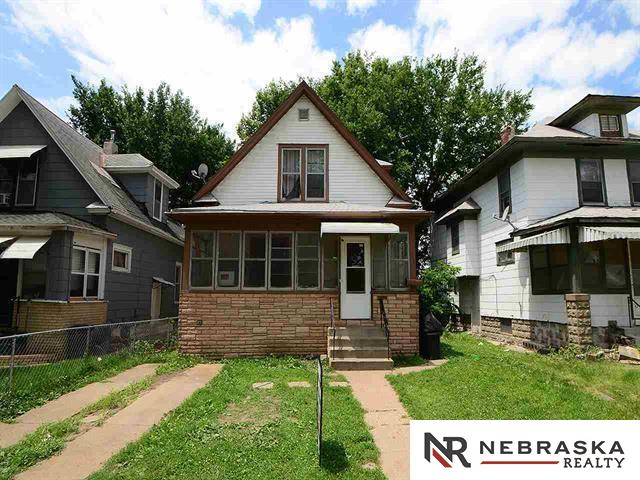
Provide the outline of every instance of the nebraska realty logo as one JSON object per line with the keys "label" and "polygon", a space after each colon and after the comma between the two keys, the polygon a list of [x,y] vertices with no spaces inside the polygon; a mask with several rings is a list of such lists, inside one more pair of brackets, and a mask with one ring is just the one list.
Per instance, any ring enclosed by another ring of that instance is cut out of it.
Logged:
{"label": "nebraska realty logo", "polygon": [[503,478],[540,478],[545,475],[555,478],[605,479],[628,478],[629,474],[636,475],[640,466],[640,445],[635,437],[640,427],[640,421],[411,421],[411,478],[445,479],[450,478],[461,480],[466,478],[499,480]]}

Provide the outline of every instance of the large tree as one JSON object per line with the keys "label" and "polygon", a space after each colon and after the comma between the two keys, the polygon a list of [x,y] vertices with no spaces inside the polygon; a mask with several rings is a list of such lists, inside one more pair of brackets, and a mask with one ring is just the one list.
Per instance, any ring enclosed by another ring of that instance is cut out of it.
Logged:
{"label": "large tree", "polygon": [[[420,60],[408,58],[395,62],[355,52],[336,62],[328,76],[310,82],[345,124],[376,158],[392,162],[394,175],[421,207],[429,208],[437,196],[499,146],[500,131],[505,124],[513,125],[517,131],[522,131],[532,109],[531,92],[508,90],[502,86],[488,88],[485,83],[485,65],[475,56],[432,57]],[[245,141],[295,87],[296,82],[274,81],[258,92],[251,111],[242,117],[237,129],[239,137]],[[425,260],[427,233],[425,228],[421,232],[421,259]]]}
{"label": "large tree", "polygon": [[165,82],[146,93],[140,88],[131,91],[125,86],[119,91],[108,85],[103,79],[98,86],[86,84],[73,77],[74,86],[73,95],[79,106],[70,106],[69,115],[71,122],[75,128],[99,145],[109,138],[110,130],[115,130],[119,153],[139,153],[154,162],[156,166],[178,181],[182,186],[171,195],[175,205],[185,205],[202,184],[189,173],[201,163],[207,164],[211,173],[217,170],[233,153],[235,146],[225,135],[220,124],[211,124],[201,117],[189,99],[179,89],[175,94]]}

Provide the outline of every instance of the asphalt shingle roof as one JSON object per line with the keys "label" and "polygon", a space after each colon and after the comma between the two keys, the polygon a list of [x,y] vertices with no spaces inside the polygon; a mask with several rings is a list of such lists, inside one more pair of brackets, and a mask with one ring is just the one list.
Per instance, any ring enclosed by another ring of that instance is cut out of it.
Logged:
{"label": "asphalt shingle roof", "polygon": [[33,227],[47,227],[51,228],[62,227],[72,227],[78,229],[104,233],[111,233],[106,230],[74,217],[66,214],[54,212],[22,212],[18,213],[0,213],[0,228],[4,226]]}

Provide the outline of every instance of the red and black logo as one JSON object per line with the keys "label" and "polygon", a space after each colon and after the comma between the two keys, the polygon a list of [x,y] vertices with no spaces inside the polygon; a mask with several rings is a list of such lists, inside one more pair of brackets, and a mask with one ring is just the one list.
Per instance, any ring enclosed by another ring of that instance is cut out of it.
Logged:
{"label": "red and black logo", "polygon": [[439,441],[436,437],[429,433],[424,433],[425,447],[424,453],[426,461],[431,462],[431,457],[438,461],[444,468],[451,468],[454,461],[454,457],[457,457],[458,462],[462,464],[465,468],[470,468],[471,464],[467,460],[463,454],[467,448],[467,441],[462,437],[443,437],[444,444]]}

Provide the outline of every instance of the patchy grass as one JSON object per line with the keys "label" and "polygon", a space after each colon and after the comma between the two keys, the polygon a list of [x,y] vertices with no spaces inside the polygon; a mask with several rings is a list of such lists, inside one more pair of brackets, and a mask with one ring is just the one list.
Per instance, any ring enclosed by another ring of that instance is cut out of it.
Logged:
{"label": "patchy grass", "polygon": [[[262,360],[235,360],[227,362],[223,371],[141,439],[114,456],[102,470],[93,476],[92,480],[155,478],[192,479],[235,479],[240,478],[263,479],[283,478],[313,479],[334,478],[357,479],[383,479],[384,475],[378,468],[368,469],[377,462],[378,452],[363,420],[363,412],[349,389],[328,387],[329,375],[326,379],[324,429],[324,461],[320,468],[316,453],[316,371],[314,362],[289,358],[270,358]],[[312,388],[291,388],[286,385],[291,381],[308,381]],[[261,381],[273,382],[273,389],[252,389],[252,384]]]}
{"label": "patchy grass", "polygon": [[443,335],[443,353],[450,361],[437,369],[398,376],[390,376],[389,380],[396,390],[412,418],[417,419],[640,419],[640,368],[604,361],[582,361],[557,355],[544,356],[539,354],[514,352],[467,334],[450,334]]}

